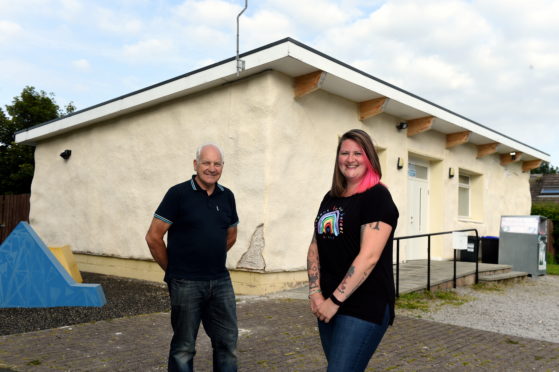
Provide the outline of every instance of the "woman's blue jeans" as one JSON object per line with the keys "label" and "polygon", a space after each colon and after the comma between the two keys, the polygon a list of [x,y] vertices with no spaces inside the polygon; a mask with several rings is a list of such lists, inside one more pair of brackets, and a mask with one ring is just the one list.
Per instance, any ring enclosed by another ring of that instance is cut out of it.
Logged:
{"label": "woman's blue jeans", "polygon": [[171,322],[174,334],[171,342],[168,365],[169,371],[194,371],[193,358],[196,353],[195,344],[200,324],[201,323],[211,340],[213,351],[213,371],[237,371],[237,362],[236,349],[238,334],[235,297],[230,277],[222,279],[205,281],[196,281],[177,279],[173,279],[168,283],[171,302]]}
{"label": "woman's blue jeans", "polygon": [[389,305],[387,307],[382,324],[378,324],[350,316],[341,314],[337,314],[327,323],[318,320],[318,326],[323,349],[328,363],[328,372],[351,372],[364,371],[368,363],[379,344],[387,329],[390,317]]}

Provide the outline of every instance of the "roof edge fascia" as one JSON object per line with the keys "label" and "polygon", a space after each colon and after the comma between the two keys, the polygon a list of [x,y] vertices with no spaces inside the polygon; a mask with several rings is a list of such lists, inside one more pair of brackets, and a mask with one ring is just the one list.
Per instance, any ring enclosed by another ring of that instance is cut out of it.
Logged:
{"label": "roof edge fascia", "polygon": [[[41,140],[114,117],[181,96],[181,93],[191,88],[236,75],[236,57],[231,57],[226,59],[190,72],[109,100],[77,111],[71,114],[21,130],[16,132],[16,143],[33,144]],[[286,38],[241,54],[240,58],[251,57],[262,51],[274,52],[272,60],[288,56],[288,50],[287,43],[293,39]],[[255,58],[259,65],[265,63],[262,58]],[[255,67],[247,63],[248,67]],[[223,80],[224,84],[230,80]]]}
{"label": "roof edge fascia", "polygon": [[[423,112],[429,115],[449,122],[502,144],[532,155],[546,161],[550,160],[549,154],[517,140],[466,117],[396,86],[322,53],[292,39],[292,43],[301,48],[290,47],[290,56],[312,65],[321,70],[358,85]],[[323,60],[314,57],[314,55],[320,56]],[[369,79],[363,81],[363,76]]]}
{"label": "roof edge fascia", "polygon": [[[369,74],[323,53],[291,38],[285,38],[241,54],[239,57],[245,59],[246,71],[272,61],[289,56],[354,84],[370,90],[430,115],[449,122],[485,137],[543,160],[550,161],[549,154],[521,142],[459,114]],[[231,57],[221,61],[127,94],[75,112],[75,113],[16,132],[16,143],[33,144],[38,141],[82,127],[178,97],[190,89],[221,80],[225,83],[237,79],[235,57]],[[250,75],[246,74],[240,79]]]}

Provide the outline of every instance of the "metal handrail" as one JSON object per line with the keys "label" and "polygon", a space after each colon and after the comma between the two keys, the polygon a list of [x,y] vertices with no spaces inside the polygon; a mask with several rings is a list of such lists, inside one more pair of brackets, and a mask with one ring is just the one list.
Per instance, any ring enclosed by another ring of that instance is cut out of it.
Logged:
{"label": "metal handrail", "polygon": [[[479,241],[479,235],[477,229],[464,229],[462,230],[457,230],[442,232],[423,234],[414,235],[399,237],[393,237],[397,244],[396,251],[396,296],[399,297],[399,286],[400,252],[400,240],[410,239],[414,238],[427,237],[428,242],[427,249],[427,289],[429,292],[431,287],[430,282],[431,260],[431,236],[450,234],[457,232],[469,232],[474,231],[476,236],[476,242],[474,245],[475,269],[475,283],[477,284],[479,280],[479,261],[478,257]],[[454,250],[453,267],[453,288],[456,288],[456,250]]]}

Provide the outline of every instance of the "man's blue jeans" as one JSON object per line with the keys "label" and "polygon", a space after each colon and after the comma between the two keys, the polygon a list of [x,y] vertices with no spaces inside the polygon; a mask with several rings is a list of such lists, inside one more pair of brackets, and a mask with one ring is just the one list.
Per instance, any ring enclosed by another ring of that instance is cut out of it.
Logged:
{"label": "man's blue jeans", "polygon": [[237,362],[236,349],[238,334],[235,297],[230,277],[221,279],[206,281],[196,281],[177,279],[173,279],[168,283],[171,302],[171,322],[174,333],[171,343],[168,367],[169,371],[194,371],[193,359],[196,352],[195,343],[201,321],[212,343],[213,351],[213,371],[237,371]]}
{"label": "man's blue jeans", "polygon": [[351,372],[364,371],[368,363],[379,344],[387,329],[390,317],[389,307],[387,306],[382,324],[377,324],[347,315],[339,314],[335,315],[328,324],[318,320],[318,326],[323,349],[328,362],[328,372]]}

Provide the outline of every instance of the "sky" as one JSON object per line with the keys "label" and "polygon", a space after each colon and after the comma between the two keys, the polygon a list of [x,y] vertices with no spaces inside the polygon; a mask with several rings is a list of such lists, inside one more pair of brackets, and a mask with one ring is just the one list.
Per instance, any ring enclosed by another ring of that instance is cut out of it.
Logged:
{"label": "sky", "polygon": [[[248,8],[240,18],[240,53],[244,52],[287,37],[293,38],[334,58],[551,155],[551,164],[559,165],[559,24],[559,1],[555,0],[277,0],[248,0]],[[236,18],[246,3],[242,0],[0,0],[0,106],[3,110],[28,85],[54,95],[56,102],[62,107],[71,102],[80,110],[234,56],[236,52]]]}

